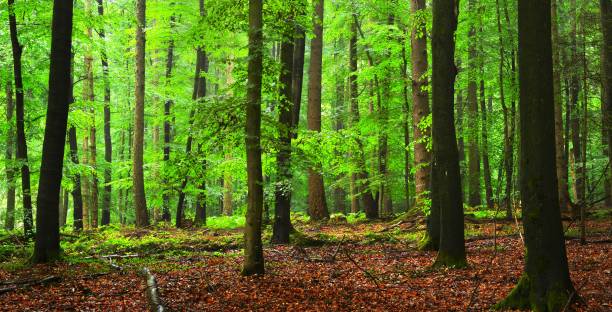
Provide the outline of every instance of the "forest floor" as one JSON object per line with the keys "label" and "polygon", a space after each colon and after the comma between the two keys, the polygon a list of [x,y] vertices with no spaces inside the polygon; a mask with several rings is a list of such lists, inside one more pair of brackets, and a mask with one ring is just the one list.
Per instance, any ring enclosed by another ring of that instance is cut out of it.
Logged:
{"label": "forest floor", "polygon": [[[421,223],[373,222],[337,222],[333,224],[298,222],[294,224],[299,233],[293,245],[265,245],[266,275],[246,278],[240,275],[242,260],[242,233],[240,228],[178,230],[162,227],[145,230],[111,227],[78,235],[66,234],[63,238],[64,259],[56,264],[31,266],[25,261],[32,245],[5,239],[0,245],[0,311],[148,311],[146,279],[138,273],[144,267],[149,268],[156,279],[162,304],[171,311],[484,311],[502,299],[515,285],[522,271],[523,247],[515,221],[505,222],[471,219],[466,224],[466,240],[469,268],[460,269],[430,270],[436,253],[419,251],[416,247],[424,229]],[[579,311],[612,311],[612,221],[608,212],[605,218],[588,220],[587,244],[582,245],[576,237],[579,232],[576,223],[565,222],[569,263],[572,279],[584,303],[573,307]],[[268,229],[264,240],[269,241]]]}

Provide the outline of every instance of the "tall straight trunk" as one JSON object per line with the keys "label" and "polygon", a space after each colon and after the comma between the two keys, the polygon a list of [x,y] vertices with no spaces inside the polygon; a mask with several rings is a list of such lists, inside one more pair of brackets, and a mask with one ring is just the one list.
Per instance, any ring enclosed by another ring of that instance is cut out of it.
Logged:
{"label": "tall straight trunk", "polygon": [[[478,56],[476,38],[477,33],[475,23],[471,21],[468,38],[468,129],[468,179],[469,183],[468,204],[473,207],[482,205],[480,177],[480,166],[478,126],[478,113],[477,78],[478,64],[477,60]],[[476,12],[476,0],[469,0],[468,4],[470,12]]]}
{"label": "tall straight trunk", "polygon": [[[79,231],[83,229],[83,202],[81,184],[81,175],[78,173],[74,173],[73,180],[74,185],[71,192],[73,199],[73,231]],[[68,131],[68,141],[70,149],[70,159],[74,165],[79,165],[77,136],[75,127],[72,125]],[[71,78],[69,103],[74,104],[74,66],[71,66]],[[71,63],[74,64],[74,52],[71,55]]]}
{"label": "tall straight trunk", "polygon": [[[324,0],[315,0],[315,6],[313,20],[313,32],[314,36],[311,41],[311,50],[309,74],[308,97],[308,130],[317,132],[321,132],[321,101],[322,79],[323,32]],[[317,164],[313,167],[309,168],[308,185],[308,210],[310,217],[314,220],[320,220],[329,217],[329,214],[326,202],[324,183],[322,173],[322,164]]]}
{"label": "tall straight trunk", "polygon": [[[88,173],[81,177],[81,181],[83,205],[82,213],[83,227],[85,229],[89,229],[91,224],[90,220],[91,208],[91,195],[90,188],[91,190],[90,178],[90,174]],[[89,147],[89,141],[88,134],[86,130],[82,140],[82,158],[81,162],[85,165],[89,164],[89,154],[90,156]]]}
{"label": "tall straight trunk", "polygon": [[402,88],[403,101],[402,110],[402,121],[404,142],[404,186],[405,210],[408,211],[411,209],[411,202],[410,181],[412,176],[411,171],[411,157],[409,147],[411,142],[410,131],[410,126],[409,122],[410,118],[410,105],[408,89],[408,82],[409,84],[407,69],[408,71],[408,62],[406,54],[405,40],[402,36],[401,42],[402,46],[402,65],[400,66],[401,76],[403,81]]}
{"label": "tall straight trunk", "polygon": [[65,225],[66,220],[65,218],[67,214],[66,215],[66,211],[67,207],[64,204],[64,196],[63,198],[64,193],[62,189],[60,189],[58,203],[59,203],[58,208],[58,227],[60,227],[60,228],[64,225]]}
{"label": "tall straight trunk", "polygon": [[[345,93],[346,85],[342,70],[337,70],[334,75],[335,83],[335,99],[333,107],[333,129],[338,132],[344,130],[345,126]],[[333,189],[333,193],[334,211],[345,214],[347,213],[346,204],[346,195],[345,187],[337,182]],[[344,41],[342,37],[336,46],[336,51],[342,51],[344,48]],[[334,55],[334,60],[338,65],[341,59],[340,53],[335,52]],[[336,157],[341,158],[345,156],[339,151],[335,151]],[[338,175],[336,181],[344,180],[345,175]]]}
{"label": "tall straight trunk", "polygon": [[464,222],[462,200],[461,181],[456,137],[454,123],[454,85],[457,69],[454,62],[455,46],[454,38],[457,27],[458,3],[454,0],[433,0],[432,57],[432,97],[433,101],[432,110],[432,138],[433,146],[432,185],[434,189],[432,197],[432,211],[430,219],[437,216],[433,209],[439,209],[439,219],[430,221],[439,222],[440,238],[437,257],[434,266],[462,267],[466,265],[466,259],[464,237]]}
{"label": "tall straight trunk", "polygon": [[[465,106],[463,90],[460,89],[456,91],[456,111],[457,117],[455,118],[458,144],[458,148],[460,171],[462,183],[462,196],[463,200],[468,199],[466,186],[467,185],[466,172],[465,147],[465,142],[464,138],[465,134],[464,127],[464,123],[465,113],[464,115]],[[461,65],[459,59],[457,62],[458,72]]]}
{"label": "tall straight trunk", "polygon": [[[164,164],[169,164],[171,148],[170,146],[171,142],[171,121],[170,119],[173,102],[172,98],[166,98],[164,105],[164,113],[163,132],[164,136],[163,157]],[[173,32],[175,23],[175,17],[173,13],[170,18],[170,24],[171,36],[168,43],[165,78],[167,86],[171,86],[172,72],[174,64],[174,40],[172,32]],[[171,221],[169,202],[170,200],[168,192],[169,192],[167,179],[164,177],[163,185],[162,200],[163,209],[162,216],[162,220],[167,222]]]}
{"label": "tall straight trunk", "polygon": [[260,138],[261,134],[261,94],[263,63],[263,25],[262,0],[249,0],[249,41],[248,76],[246,110],[246,127],[245,132],[247,164],[247,177],[248,193],[245,232],[244,264],[242,272],[243,275],[263,274],[265,270],[261,235],[262,233],[263,185]]}
{"label": "tall straight trunk", "polygon": [[519,54],[520,112],[521,196],[523,208],[523,220],[525,235],[526,255],[524,273],[514,290],[496,307],[502,309],[531,309],[535,311],[561,311],[574,296],[575,290],[570,280],[558,199],[555,158],[554,94],[551,31],[551,13],[550,0],[541,1],[519,0],[518,5]]}
{"label": "tall straight trunk", "polygon": [[[104,46],[101,53],[101,62],[103,71],[104,89],[104,145],[105,149],[104,156],[106,163],[104,167],[104,192],[102,202],[102,208],[101,225],[108,225],[110,222],[110,210],[112,194],[112,188],[111,184],[112,176],[112,148],[111,125],[111,116],[110,103],[111,97],[108,58]],[[104,15],[104,0],[97,0],[98,8],[98,15],[103,18]],[[104,41],[106,36],[104,27],[98,30],[99,37]]]}
{"label": "tall straight trunk", "polygon": [[289,236],[291,229],[290,213],[291,199],[291,177],[292,179],[290,160],[291,162],[291,140],[293,136],[292,129],[292,118],[293,114],[292,109],[292,81],[294,46],[293,39],[293,32],[289,32],[284,35],[280,50],[281,73],[279,79],[280,84],[279,123],[279,140],[278,151],[276,157],[277,173],[277,177],[275,193],[275,215],[272,238],[271,239],[273,243],[289,243]]}
{"label": "tall straight trunk", "polygon": [[565,156],[564,143],[563,110],[563,105],[561,93],[561,71],[560,52],[561,48],[560,43],[559,27],[557,3],[558,0],[551,0],[551,26],[553,54],[553,79],[555,110],[555,137],[556,159],[556,166],[558,186],[559,196],[559,203],[562,211],[568,211],[570,207],[570,200],[568,184],[568,163]]}
{"label": "tall straight trunk", "polygon": [[25,135],[24,112],[24,91],[22,75],[22,52],[23,48],[18,39],[16,16],[15,15],[14,0],[8,0],[9,12],[9,24],[11,41],[13,58],[13,68],[16,92],[15,101],[16,118],[17,146],[16,161],[20,162],[20,169],[22,189],[23,216],[24,234],[29,237],[32,236],[33,225],[30,178],[30,172],[28,160],[27,144]]}
{"label": "tall straight trunk", "polygon": [[[392,75],[389,68],[385,68],[385,72],[389,73],[382,79],[382,91],[383,101],[378,100],[378,121],[379,127],[378,131],[379,136],[378,153],[378,170],[379,174],[382,178],[382,182],[379,188],[378,199],[378,207],[380,207],[380,215],[387,217],[393,215],[392,199],[390,190],[391,188],[391,178],[389,168],[389,156],[388,137],[389,109],[389,104],[392,100],[391,80],[390,78]],[[387,25],[392,25],[396,22],[393,15],[389,13],[387,20]],[[393,34],[391,28],[388,32],[388,39],[393,40]],[[391,53],[388,49],[384,54],[386,57],[391,58]]]}
{"label": "tall straight trunk", "polygon": [[[585,191],[583,183],[584,175],[584,169],[582,165],[582,153],[581,130],[579,103],[579,97],[581,86],[578,71],[578,60],[577,33],[577,11],[576,0],[570,0],[570,14],[572,15],[570,19],[570,44],[572,65],[569,70],[570,80],[570,93],[571,113],[570,117],[571,137],[573,161],[573,169],[575,177],[574,181],[574,187],[576,194],[576,201],[582,200]],[[578,211],[574,210],[571,212],[577,217]]]}
{"label": "tall straight trunk", "polygon": [[[488,132],[487,111],[485,97],[485,87],[484,80],[481,79],[480,84],[480,103],[482,123],[481,142],[482,146],[481,150],[482,152],[483,172],[485,185],[486,203],[488,208],[494,208],[493,195],[493,191],[491,177],[491,172],[489,160],[488,147]],[[491,104],[492,98],[490,95],[489,100]]]}
{"label": "tall straight trunk", "polygon": [[12,164],[15,144],[15,137],[13,124],[14,104],[13,99],[12,82],[6,82],[6,95],[7,99],[6,112],[6,119],[8,127],[7,129],[5,159],[5,165],[7,185],[7,199],[6,214],[4,226],[7,231],[12,231],[14,228],[15,218],[14,220],[16,191],[15,184],[15,171]]}
{"label": "tall straight trunk", "polygon": [[296,26],[296,32],[294,40],[294,49],[292,69],[292,101],[293,105],[292,114],[292,130],[294,133],[294,138],[297,137],[297,132],[300,116],[304,73],[305,39],[305,33],[303,28],[299,26]]}
{"label": "tall straight trunk", "polygon": [[[605,111],[605,119],[603,125],[607,135],[607,141],[609,162],[611,163],[608,174],[611,180],[612,178],[612,0],[600,0],[600,4],[601,26],[603,35],[602,50],[603,60],[601,64],[602,79],[603,107]],[[612,188],[607,191],[612,193]]]}
{"label": "tall straight trunk", "polygon": [[[430,115],[428,87],[428,82],[426,74],[428,69],[427,42],[427,35],[425,21],[412,27],[411,35],[412,86],[413,112],[414,148],[414,166],[416,169],[415,182],[416,188],[415,193],[417,206],[421,206],[426,201],[431,183],[430,175],[431,171],[430,165],[431,159],[431,154],[427,149],[426,137],[430,137],[431,132],[429,127],[421,128],[421,122]],[[415,15],[419,14],[425,10],[425,0],[410,0],[412,14]]]}
{"label": "tall straight trunk", "polygon": [[144,182],[143,161],[144,133],[144,119],[145,75],[145,34],[144,29],[146,26],[146,0],[137,0],[136,5],[136,15],[137,19],[136,32],[136,55],[135,59],[136,65],[136,81],[135,100],[134,123],[133,162],[133,180],[134,204],[136,212],[136,227],[145,227],[149,225],[148,213],[147,211]]}
{"label": "tall straight trunk", "polygon": [[33,263],[46,263],[60,257],[59,201],[63,168],[64,152],[70,99],[71,79],[71,54],[73,1],[54,0],[52,25],[49,84],[48,104],[43,145],[37,204],[36,236],[33,259]]}
{"label": "tall straight trunk", "polygon": [[[201,168],[203,176],[199,185],[199,192],[196,198],[196,209],[194,221],[195,225],[206,225],[206,220],[207,216],[206,212],[207,208],[206,185],[205,173],[207,169],[206,158],[202,156]],[[195,93],[194,100],[200,100],[207,95],[207,82],[206,77],[202,77],[200,73],[208,73],[209,69],[209,63],[205,48],[202,46],[197,48],[197,59],[201,60],[199,72],[196,69],[196,75],[194,91]],[[204,0],[199,0],[199,10],[200,18],[205,18],[205,4]],[[198,147],[198,152],[202,153],[201,143]]]}
{"label": "tall straight trunk", "polygon": [[[228,169],[223,174],[223,215],[228,216],[233,215],[233,182],[231,173]],[[226,162],[231,162],[232,158],[231,154],[228,149],[224,157]]]}
{"label": "tall straight trunk", "polygon": [[[83,85],[83,100],[88,102],[90,116],[92,121],[92,123],[89,129],[89,137],[88,150],[90,154],[88,158],[89,162],[88,164],[92,169],[90,189],[89,216],[89,225],[93,228],[97,228],[98,224],[98,189],[97,166],[96,124],[95,117],[96,114],[95,109],[94,82],[92,46],[88,46],[84,57],[85,77],[86,79]],[[91,8],[92,4],[91,0],[85,0],[85,10],[88,17],[92,18]],[[93,34],[93,29],[89,25],[86,32],[89,39],[92,40]]]}
{"label": "tall straight trunk", "polygon": [[[125,202],[127,191],[120,187],[118,194],[117,204],[118,206],[119,220],[121,225],[125,225],[125,211],[126,207]],[[122,129],[121,132],[119,150],[119,163],[123,163],[125,159],[124,153],[125,151],[125,130]],[[119,174],[119,179],[123,179],[123,174]]]}
{"label": "tall straight trunk", "polygon": [[61,209],[60,214],[60,227],[62,227],[66,225],[69,207],[69,202],[70,194],[68,190],[63,190],[62,200],[60,204]]}

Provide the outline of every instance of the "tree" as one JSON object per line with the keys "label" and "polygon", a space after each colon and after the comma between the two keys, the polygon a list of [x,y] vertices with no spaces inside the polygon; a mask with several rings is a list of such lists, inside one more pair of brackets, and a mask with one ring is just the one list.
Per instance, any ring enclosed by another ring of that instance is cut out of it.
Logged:
{"label": "tree", "polygon": [[[468,183],[469,187],[468,200],[468,204],[473,207],[482,205],[481,193],[480,174],[480,159],[478,131],[478,108],[477,85],[476,79],[478,63],[477,62],[478,55],[476,43],[476,34],[477,32],[474,20],[476,18],[470,18],[470,26],[468,40],[468,132]],[[468,3],[470,13],[473,17],[477,14],[476,7],[476,0],[469,0]]]}
{"label": "tree", "polygon": [[[279,79],[280,83],[279,128],[279,142],[278,151],[276,156],[277,168],[277,180],[275,192],[275,215],[272,238],[272,242],[282,244],[289,243],[289,235],[292,229],[290,217],[291,197],[291,177],[292,179],[290,160],[291,162],[291,140],[293,136],[292,120],[293,114],[293,104],[292,84],[293,70],[294,48],[294,37],[295,29],[287,26],[284,32],[280,50],[281,71]],[[293,20],[290,16],[287,20]]]}
{"label": "tree", "polygon": [[144,29],[146,26],[146,0],[136,0],[136,15],[137,19],[136,32],[136,83],[135,100],[134,123],[133,160],[133,189],[134,203],[136,211],[136,227],[147,227],[149,224],[144,185],[143,158],[144,136],[144,107],[145,85],[145,36]]}
{"label": "tree", "polygon": [[[321,96],[323,41],[324,0],[315,0],[315,7],[313,19],[314,36],[311,41],[311,50],[309,74],[308,97],[308,130],[317,132],[321,132]],[[329,217],[329,213],[327,207],[323,177],[321,173],[321,169],[322,164],[317,164],[313,167],[309,168],[308,187],[308,210],[310,217],[314,220],[320,220]]]}
{"label": "tree", "polygon": [[23,48],[19,42],[17,30],[17,23],[15,13],[15,5],[14,0],[8,0],[9,12],[9,25],[12,48],[13,60],[13,68],[16,92],[15,93],[16,126],[17,142],[17,146],[16,161],[19,161],[22,188],[23,218],[24,232],[26,236],[32,236],[32,229],[33,225],[31,195],[30,174],[28,159],[28,152],[25,134],[24,113],[24,90],[22,74],[22,52]]}
{"label": "tree", "polygon": [[526,256],[523,275],[514,289],[504,300],[495,307],[502,309],[532,309],[536,311],[561,311],[573,296],[575,291],[570,280],[558,199],[555,159],[555,144],[553,72],[551,28],[551,6],[549,0],[541,1],[518,0],[520,112],[520,134],[521,197],[523,208],[523,222],[525,234]]}
{"label": "tree", "polygon": [[14,149],[15,143],[13,123],[14,104],[13,99],[12,83],[8,82],[6,85],[6,95],[7,99],[6,112],[6,120],[8,126],[6,140],[6,150],[5,152],[7,189],[6,212],[5,222],[4,226],[7,231],[11,231],[14,229],[15,195],[16,191],[14,178],[15,174],[12,163]]}
{"label": "tree", "polygon": [[426,139],[431,135],[429,126],[424,128],[421,125],[422,121],[429,116],[430,112],[429,101],[427,72],[428,68],[427,51],[427,38],[425,14],[425,0],[411,0],[411,11],[416,21],[412,29],[411,34],[412,87],[413,109],[414,147],[414,166],[416,169],[415,182],[416,186],[415,195],[417,199],[417,205],[421,206],[424,199],[428,198],[428,194],[431,183],[430,179],[431,167],[430,169],[431,154],[427,149]]}
{"label": "tree", "polygon": [[[440,237],[438,253],[434,266],[462,267],[466,265],[461,180],[459,168],[459,160],[454,123],[454,84],[457,71],[454,61],[455,45],[454,38],[457,27],[458,2],[454,0],[433,0],[432,55],[432,138],[433,151],[432,174],[432,210],[429,222],[439,224]],[[437,212],[433,209],[439,209],[439,218]]]}
{"label": "tree", "polygon": [[[101,54],[101,63],[103,72],[104,88],[104,149],[105,147],[104,157],[106,163],[104,167],[104,192],[102,200],[102,210],[101,225],[108,225],[110,222],[110,212],[112,189],[111,183],[112,177],[112,148],[111,125],[111,113],[110,106],[111,94],[109,74],[109,65],[105,46],[103,48]],[[97,0],[98,8],[98,15],[103,18],[104,15],[104,5],[103,0]],[[105,41],[105,27],[103,26],[97,31],[101,39]]]}
{"label": "tree", "polygon": [[[601,71],[603,75],[602,79],[604,106],[606,110],[605,119],[605,127],[607,132],[608,154],[609,160],[612,167],[612,1],[608,0],[600,0],[600,10],[603,39],[602,45],[603,49],[602,53],[603,57],[602,67]],[[610,169],[610,177],[612,177],[612,169]]]}
{"label": "tree", "polygon": [[246,128],[245,137],[247,160],[247,177],[248,193],[245,232],[245,258],[242,273],[243,275],[264,274],[264,260],[261,233],[263,202],[263,183],[261,153],[261,93],[263,62],[263,5],[262,0],[249,0],[249,51],[246,114]]}
{"label": "tree", "polygon": [[44,263],[57,259],[60,254],[59,211],[62,174],[68,114],[70,100],[71,78],[71,54],[73,1],[68,1],[54,0],[50,64],[48,105],[43,146],[42,160],[37,202],[36,236],[33,259],[34,263]]}
{"label": "tree", "polygon": [[[88,186],[89,193],[86,198],[89,198],[88,207],[89,207],[88,216],[89,218],[88,223],[91,228],[97,228],[99,216],[98,209],[98,202],[99,196],[98,189],[97,166],[97,141],[96,134],[97,132],[95,119],[96,115],[95,104],[94,81],[92,41],[92,44],[88,45],[84,56],[85,78],[83,86],[83,101],[87,102],[89,107],[89,113],[92,119],[92,123],[89,127],[89,136],[86,136],[83,144],[88,147],[83,150],[89,152],[88,161],[83,163],[89,165],[92,169],[90,182]],[[92,18],[91,0],[85,0],[85,10],[88,18]],[[91,25],[88,25],[86,31],[88,39],[93,41],[93,30]]]}

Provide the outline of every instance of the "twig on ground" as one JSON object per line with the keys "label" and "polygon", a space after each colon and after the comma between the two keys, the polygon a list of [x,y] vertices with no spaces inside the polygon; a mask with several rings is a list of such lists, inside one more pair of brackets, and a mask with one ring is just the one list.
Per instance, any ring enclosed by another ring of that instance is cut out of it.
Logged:
{"label": "twig on ground", "polygon": [[372,280],[377,287],[378,288],[380,289],[381,288],[379,283],[376,277],[370,272],[364,269],[353,259],[348,251],[344,249],[345,250],[343,250],[348,260],[355,265],[358,269],[362,271],[366,276],[367,277]]}
{"label": "twig on ground", "polygon": [[26,281],[28,282],[23,282],[17,281],[17,283],[6,287],[0,288],[0,294],[2,294],[16,290],[36,285],[43,285],[54,282],[57,282],[61,280],[61,278],[57,276],[48,276],[41,279]]}

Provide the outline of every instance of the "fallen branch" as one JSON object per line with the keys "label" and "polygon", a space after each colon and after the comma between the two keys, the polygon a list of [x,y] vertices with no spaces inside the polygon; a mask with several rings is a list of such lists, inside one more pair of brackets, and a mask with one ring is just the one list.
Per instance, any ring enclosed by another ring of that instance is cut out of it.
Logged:
{"label": "fallen branch", "polygon": [[149,310],[153,312],[161,312],[165,311],[165,309],[161,302],[157,285],[155,278],[148,268],[144,267],[141,271],[141,273],[145,278],[147,287],[146,289],[149,306]]}
{"label": "fallen branch", "polygon": [[93,257],[101,261],[107,263],[110,267],[118,271],[123,271],[124,269],[123,267],[116,264],[112,261],[112,258],[108,258],[101,256],[95,256]]}
{"label": "fallen branch", "polygon": [[48,276],[41,279],[27,281],[23,280],[21,281],[16,281],[16,284],[1,288],[0,289],[0,294],[2,294],[10,292],[19,289],[25,288],[36,285],[43,285],[62,280],[61,279],[61,278],[57,276]]}
{"label": "fallen branch", "polygon": [[355,265],[358,269],[362,271],[366,276],[367,277],[372,280],[377,287],[378,288],[380,289],[381,288],[376,277],[370,272],[364,269],[352,258],[350,254],[347,250],[343,250],[348,260]]}
{"label": "fallen branch", "polygon": [[111,260],[112,259],[118,259],[137,258],[142,256],[138,254],[116,255],[117,254],[115,254],[112,255],[92,256],[85,257],[84,259],[102,258]]}

